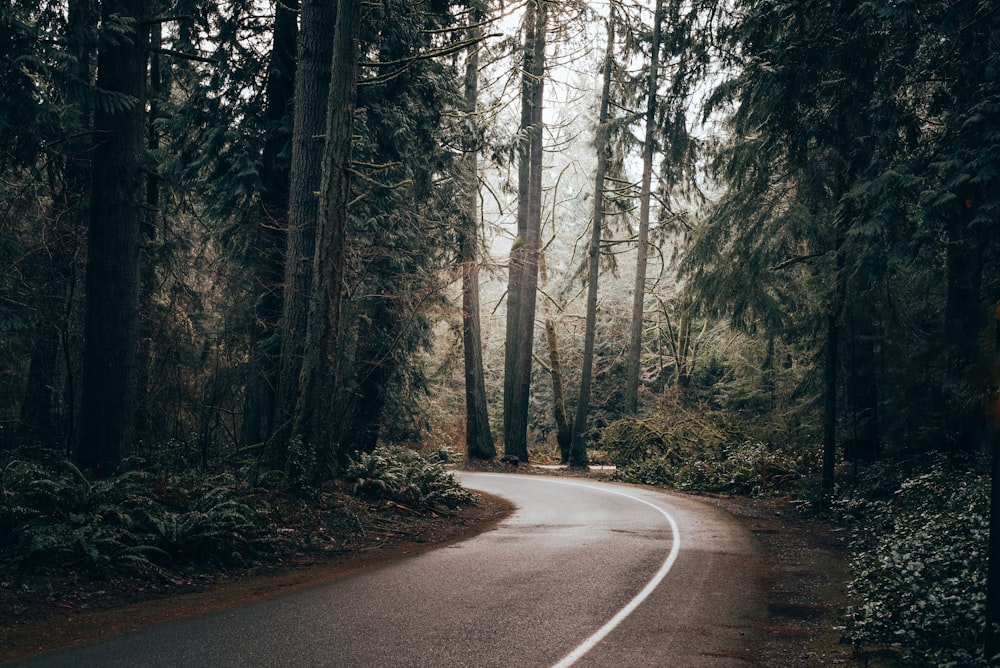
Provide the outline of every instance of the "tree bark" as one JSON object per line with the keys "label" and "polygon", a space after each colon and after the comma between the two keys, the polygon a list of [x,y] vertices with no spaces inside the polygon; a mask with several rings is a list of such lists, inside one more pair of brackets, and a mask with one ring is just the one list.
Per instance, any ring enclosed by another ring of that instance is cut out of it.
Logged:
{"label": "tree bark", "polygon": [[610,156],[607,125],[610,115],[610,101],[615,30],[615,19],[614,4],[611,3],[607,27],[607,42],[603,73],[602,91],[597,129],[595,135],[597,162],[595,180],[593,216],[588,254],[588,287],[585,320],[585,334],[580,386],[573,427],[569,456],[569,464],[574,467],[583,467],[589,465],[586,447],[587,421],[589,416],[595,347],[600,251],[603,226],[605,180]]}
{"label": "tree bark", "polygon": [[[545,340],[548,352],[548,364],[541,363],[550,376],[552,390],[553,416],[556,427],[556,438],[562,464],[569,464],[570,450],[572,443],[572,426],[569,421],[565,400],[562,365],[558,342],[557,326],[552,314],[552,306],[549,299],[543,302]],[[543,287],[548,286],[548,276],[545,258],[545,250],[539,252],[539,267],[540,279]]]}
{"label": "tree bark", "polygon": [[655,7],[651,54],[647,79],[647,103],[645,119],[645,134],[643,146],[643,166],[640,195],[640,215],[637,245],[636,267],[625,395],[625,413],[634,415],[638,409],[638,397],[644,313],[645,285],[646,281],[651,194],[652,164],[656,118],[659,57],[662,28],[662,0],[657,0]]}
{"label": "tree bark", "polygon": [[563,376],[561,360],[558,345],[557,327],[555,321],[550,317],[546,317],[544,325],[546,341],[549,354],[549,361],[547,367],[552,384],[553,416],[556,426],[556,438],[562,464],[570,463],[570,450],[572,443],[572,427],[568,419],[563,388]]}
{"label": "tree bark", "polygon": [[327,103],[326,140],[322,158],[323,172],[319,196],[319,211],[313,267],[313,280],[303,358],[302,377],[295,414],[294,433],[318,452],[321,466],[335,463],[339,455],[334,432],[328,418],[335,413],[341,344],[339,339],[343,280],[345,275],[347,214],[349,199],[351,146],[357,90],[358,56],[358,36],[360,29],[360,0],[339,0],[337,8],[330,83]]}
{"label": "tree bark", "polygon": [[243,445],[263,442],[270,436],[274,428],[280,358],[280,347],[277,340],[282,309],[282,293],[289,199],[289,171],[276,166],[277,157],[287,146],[289,139],[286,122],[295,91],[295,47],[298,29],[295,6],[279,1],[275,6],[274,30],[266,90],[267,104],[265,114],[270,127],[261,158],[261,172],[260,215],[252,232],[250,267],[254,284],[261,288],[254,307],[254,315],[250,341],[250,374],[248,378],[240,440]]}
{"label": "tree bark", "polygon": [[508,290],[504,388],[504,453],[521,461],[527,461],[527,434],[540,233],[542,145],[542,112],[547,4],[544,0],[533,0],[528,4],[525,16],[525,50],[522,86],[522,106],[518,217],[518,235],[511,249]]}
{"label": "tree bark", "polygon": [[[110,101],[97,107],[94,125],[93,179],[89,228],[80,424],[75,461],[82,467],[104,474],[110,473],[129,452],[133,436],[135,395],[134,378],[137,333],[140,256],[139,237],[143,217],[144,175],[143,169],[146,90],[146,50],[139,33],[129,39],[103,44],[97,57],[99,89],[128,96],[129,104],[116,105]],[[102,21],[115,21],[115,15],[141,23],[148,4],[139,0],[107,0],[102,7]]]}
{"label": "tree bark", "polygon": [[[460,232],[458,260],[462,271],[463,287],[463,305],[462,312],[466,411],[466,447],[468,458],[490,460],[497,455],[490,426],[485,386],[485,376],[481,344],[481,334],[478,247],[479,197],[478,168],[478,138],[473,135],[465,153],[465,173],[468,180],[467,207]],[[469,128],[476,126],[478,91],[479,52],[482,29],[478,26],[470,30],[471,44],[466,62],[465,85],[465,104]]]}
{"label": "tree bark", "polygon": [[[66,160],[61,172],[61,185],[53,200],[52,229],[45,232],[48,242],[35,272],[46,277],[45,293],[38,299],[34,326],[33,347],[20,414],[22,443],[43,443],[54,446],[58,437],[67,456],[71,456],[75,445],[75,407],[74,380],[77,370],[69,361],[72,357],[68,349],[70,334],[73,295],[78,273],[78,257],[82,256],[80,244],[86,239],[81,232],[87,225],[81,205],[87,200],[91,174],[89,137],[86,133],[91,123],[86,102],[79,87],[70,87],[65,93],[71,133],[79,134],[64,141]],[[73,58],[71,72],[80,82],[92,82],[93,46],[87,38],[97,25],[96,11],[90,0],[71,0],[67,5],[67,24],[66,41]],[[64,413],[57,410],[61,400]]]}
{"label": "tree bark", "polygon": [[331,0],[302,0],[297,49],[288,213],[281,326],[281,348],[274,433],[268,443],[267,464],[273,468],[283,468],[298,395],[307,325],[319,204],[316,194],[320,189],[332,51],[332,35],[336,19],[336,3]]}
{"label": "tree bark", "polygon": [[845,375],[846,393],[850,403],[851,433],[844,446],[846,460],[863,462],[876,460],[880,454],[880,446],[878,402],[879,393],[878,362],[875,329],[870,318],[866,318],[864,314],[857,314],[852,318],[850,336],[850,369]]}

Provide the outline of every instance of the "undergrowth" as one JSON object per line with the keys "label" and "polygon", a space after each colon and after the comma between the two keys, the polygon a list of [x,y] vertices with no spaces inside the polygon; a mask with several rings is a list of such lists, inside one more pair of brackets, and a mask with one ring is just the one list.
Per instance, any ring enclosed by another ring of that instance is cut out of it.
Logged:
{"label": "undergrowth", "polygon": [[986,666],[982,651],[985,629],[986,578],[989,523],[989,477],[983,466],[967,461],[956,462],[937,456],[904,474],[894,489],[886,490],[885,481],[893,478],[879,467],[863,473],[854,489],[837,504],[843,519],[854,527],[852,550],[853,577],[848,589],[859,603],[848,610],[848,633],[860,656],[890,652],[909,665],[960,666]]}
{"label": "undergrowth", "polygon": [[293,538],[309,546],[332,550],[331,535],[298,536],[294,518],[322,512],[331,530],[339,524],[365,532],[358,519],[363,499],[354,502],[339,488],[351,487],[359,498],[390,500],[415,508],[449,509],[473,501],[473,495],[459,486],[438,460],[432,462],[409,450],[379,448],[374,454],[359,456],[347,480],[317,491],[308,500],[248,482],[253,478],[240,469],[210,473],[195,469],[141,468],[142,462],[130,462],[130,467],[106,478],[93,478],[66,460],[44,462],[14,458],[0,463],[0,560],[9,567],[28,570],[65,569],[98,573],[143,573],[168,577],[185,565],[240,567],[268,561]]}
{"label": "undergrowth", "polygon": [[613,478],[626,482],[667,487],[684,490],[759,496],[787,492],[789,484],[810,475],[814,470],[816,457],[811,453],[791,452],[733,432],[715,423],[707,416],[682,413],[643,419],[625,418],[611,424],[601,432],[600,446],[618,468]]}
{"label": "undergrowth", "polygon": [[105,479],[92,479],[66,460],[46,464],[16,459],[7,462],[0,473],[0,549],[8,553],[14,563],[33,567],[60,566],[98,571],[110,567],[128,570],[159,571],[172,564],[189,561],[240,563],[253,553],[267,526],[259,495],[232,473],[205,475],[194,472],[168,473],[128,469]]}
{"label": "undergrowth", "polygon": [[389,500],[419,509],[451,509],[473,502],[474,495],[460,486],[449,471],[442,466],[441,451],[433,451],[426,456],[400,446],[380,446],[372,453],[359,453],[346,468],[344,475],[347,481],[352,484],[354,493],[364,498]]}

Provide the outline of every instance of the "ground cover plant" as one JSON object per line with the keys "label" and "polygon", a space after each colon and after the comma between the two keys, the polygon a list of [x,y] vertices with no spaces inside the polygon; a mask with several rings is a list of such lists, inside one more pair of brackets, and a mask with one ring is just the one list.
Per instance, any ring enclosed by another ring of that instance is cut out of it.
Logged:
{"label": "ground cover plant", "polygon": [[[8,568],[34,571],[54,569],[141,574],[169,578],[192,564],[221,567],[244,567],[279,559],[293,549],[337,550],[340,530],[363,531],[372,524],[371,501],[391,500],[414,508],[447,511],[473,502],[475,497],[456,483],[440,462],[432,462],[405,449],[377,450],[351,468],[357,475],[325,485],[309,498],[288,494],[277,488],[253,483],[248,469],[207,471],[143,465],[137,460],[108,478],[93,478],[66,460],[39,461],[11,456],[0,468],[0,557]],[[325,526],[307,535],[298,525],[307,513],[323,513]]]}
{"label": "ground cover plant", "polygon": [[966,459],[952,460],[936,455],[918,469],[897,467],[906,472],[895,486],[884,481],[893,478],[882,471],[864,473],[853,494],[844,497],[837,505],[844,519],[853,526],[852,559],[853,578],[848,587],[856,602],[847,612],[847,631],[860,656],[887,655],[906,665],[963,666],[986,666],[982,648],[985,630],[986,581],[990,482],[984,464]]}

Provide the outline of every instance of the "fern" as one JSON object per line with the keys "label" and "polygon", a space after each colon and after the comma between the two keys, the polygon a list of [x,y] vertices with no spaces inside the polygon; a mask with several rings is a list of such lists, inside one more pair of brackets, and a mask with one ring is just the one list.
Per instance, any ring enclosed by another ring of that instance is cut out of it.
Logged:
{"label": "fern", "polygon": [[345,471],[345,478],[354,485],[352,489],[356,495],[371,499],[385,499],[420,508],[454,508],[471,502],[474,496],[455,481],[451,473],[438,462],[430,462],[411,450],[381,446],[372,453],[359,453]]}
{"label": "fern", "polygon": [[181,476],[158,476],[133,469],[107,479],[92,481],[68,461],[47,466],[20,460],[9,462],[0,473],[0,547],[10,550],[15,562],[28,567],[65,566],[102,570],[110,567],[162,573],[164,564],[188,561],[232,561],[261,540],[265,529],[254,491],[230,473],[207,477],[192,473]]}

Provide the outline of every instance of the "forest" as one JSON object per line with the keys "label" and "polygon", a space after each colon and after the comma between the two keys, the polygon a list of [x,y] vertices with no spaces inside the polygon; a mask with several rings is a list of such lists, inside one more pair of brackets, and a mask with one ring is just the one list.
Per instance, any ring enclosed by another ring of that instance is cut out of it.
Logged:
{"label": "forest", "polygon": [[[808,512],[828,514],[854,531],[852,596],[845,633],[857,647],[887,646],[914,665],[985,665],[1000,652],[1000,556],[1000,531],[989,532],[1000,413],[1000,7],[987,0],[264,0],[5,0],[0,13],[0,550],[11,563],[163,568],[156,551],[220,551],[254,524],[243,495],[265,488],[307,500],[335,481],[349,480],[358,494],[385,495],[415,507],[454,507],[470,499],[449,483],[442,465],[613,464],[619,480],[695,491],[795,498]],[[153,542],[154,506],[172,508],[170,541]],[[86,504],[118,504],[119,512],[82,510]]]}

